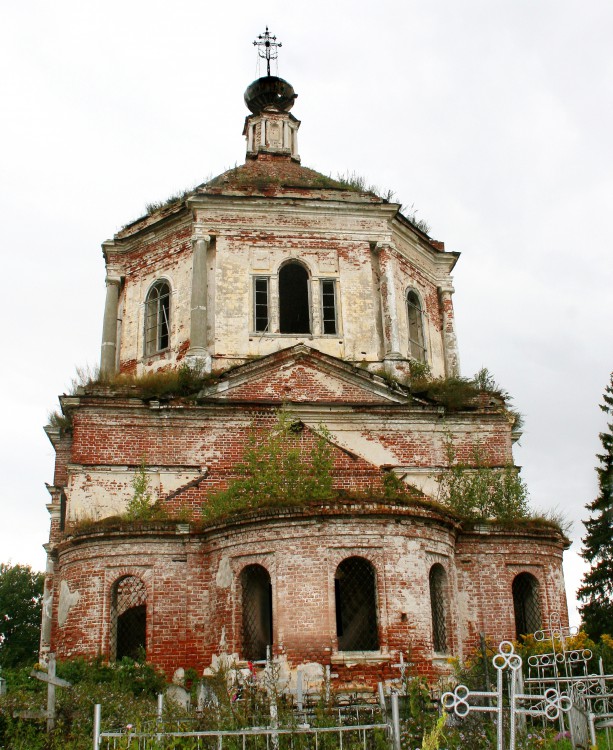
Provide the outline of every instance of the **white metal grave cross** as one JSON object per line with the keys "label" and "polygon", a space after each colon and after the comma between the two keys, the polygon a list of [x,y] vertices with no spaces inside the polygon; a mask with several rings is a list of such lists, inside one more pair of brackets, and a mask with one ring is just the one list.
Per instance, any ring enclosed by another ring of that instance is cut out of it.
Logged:
{"label": "white metal grave cross", "polygon": [[405,662],[403,652],[399,652],[399,663],[390,665],[393,668],[399,669],[400,673],[400,682],[402,690],[404,691],[406,685],[405,680],[405,676],[408,670],[415,665],[413,662]]}
{"label": "white metal grave cross", "polygon": [[[505,750],[503,719],[503,671],[510,668],[512,674],[511,678],[509,750],[515,750],[516,719],[517,715],[543,716],[549,720],[555,720],[562,711],[570,711],[571,702],[568,696],[562,695],[554,688],[547,689],[544,694],[530,695],[516,692],[516,682],[515,675],[522,667],[522,658],[515,653],[513,644],[508,641],[502,641],[499,646],[498,653],[493,657],[492,662],[497,671],[497,691],[471,691],[464,685],[458,685],[453,692],[444,693],[441,700],[444,708],[462,718],[473,712],[487,712],[497,714],[497,750]],[[488,703],[481,705],[470,703],[471,699],[494,699],[496,704]],[[520,706],[521,702],[529,702],[534,704],[524,708]]]}

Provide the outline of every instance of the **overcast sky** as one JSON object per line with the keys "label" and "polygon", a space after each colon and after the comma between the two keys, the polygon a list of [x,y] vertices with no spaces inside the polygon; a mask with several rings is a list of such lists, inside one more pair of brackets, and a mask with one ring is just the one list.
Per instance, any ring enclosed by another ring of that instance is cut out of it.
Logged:
{"label": "overcast sky", "polygon": [[[302,121],[299,144],[303,164],[328,174],[356,172],[414,209],[431,225],[431,235],[462,255],[455,272],[455,304],[462,370],[467,376],[486,365],[526,417],[525,434],[515,452],[536,509],[558,508],[574,521],[573,540],[581,539],[585,506],[596,494],[595,456],[606,420],[598,407],[613,364],[611,305],[613,230],[613,4],[608,0],[481,0],[411,0],[274,2],[185,0],[23,1],[0,8],[0,198],[5,342],[1,378],[5,417],[1,437],[2,475],[0,561],[24,562],[42,570],[48,527],[46,482],[53,482],[53,450],[41,428],[58,395],[68,388],[76,366],[98,363],[104,296],[104,267],[99,244],[143,212],[145,204],[201,182],[245,160],[243,90],[258,75],[253,40],[268,25],[281,42],[278,73],[292,83],[299,96],[292,112]],[[576,540],[565,564],[571,602],[581,573]]]}

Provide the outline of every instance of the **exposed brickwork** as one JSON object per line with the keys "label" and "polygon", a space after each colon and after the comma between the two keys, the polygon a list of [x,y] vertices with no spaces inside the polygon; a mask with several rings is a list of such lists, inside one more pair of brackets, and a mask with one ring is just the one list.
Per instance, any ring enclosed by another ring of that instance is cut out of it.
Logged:
{"label": "exposed brickwork", "polygon": [[[357,688],[395,677],[398,652],[409,653],[419,672],[432,680],[447,669],[446,655],[464,657],[483,633],[493,640],[515,637],[512,582],[520,572],[534,575],[542,617],[566,610],[561,561],[566,539],[551,529],[468,528],[436,502],[440,471],[447,466],[450,440],[459,461],[472,463],[476,446],[490,467],[513,464],[511,426],[502,402],[485,396],[454,412],[412,394],[389,377],[411,373],[407,290],[414,289],[420,299],[426,362],[435,378],[459,372],[453,313],[451,273],[457,257],[398,215],[398,207],[374,195],[349,188],[298,164],[295,156],[272,155],[270,143],[237,168],[124,228],[103,249],[113,294],[107,296],[105,352],[116,352],[120,372],[137,376],[196,362],[217,372],[217,380],[189,398],[140,399],[137,387],[100,385],[61,400],[72,428],[47,431],[56,449],[55,483],[50,489],[51,523],[41,653],[54,649],[59,657],[100,654],[113,658],[113,589],[124,576],[138,577],[146,591],[146,657],[171,675],[177,667],[206,669],[222,648],[243,658],[241,572],[250,564],[265,567],[272,583],[273,651],[293,668],[310,661],[331,666],[338,688]],[[201,508],[237,477],[249,442],[266,438],[277,425],[279,408],[290,409],[297,425],[292,444],[308,460],[321,433],[329,443],[335,500],[296,507],[260,509],[203,526]],[[339,564],[350,557],[364,558],[374,569],[379,650],[359,653],[338,651],[335,576]],[[300,335],[281,325],[282,267],[298,262],[306,272]],[[143,464],[152,498],[175,520],[126,525],[122,518]],[[448,653],[434,654],[429,575],[433,565],[440,566]],[[384,501],[389,470],[412,488],[402,499]],[[162,306],[152,308],[147,292],[162,278],[170,291]],[[255,315],[256,280],[266,289],[264,327]],[[110,353],[103,373],[116,372]]]}
{"label": "exposed brickwork", "polygon": [[[560,608],[561,600],[559,567],[563,543],[559,535],[541,530],[522,535],[493,530],[478,535],[462,532],[453,520],[418,504],[411,508],[375,505],[360,507],[325,505],[298,512],[275,510],[197,533],[178,534],[171,524],[167,530],[118,531],[80,536],[59,545],[56,579],[80,595],[61,627],[55,627],[53,646],[62,657],[79,653],[108,654],[111,586],[122,575],[136,575],[147,587],[148,625],[148,657],[170,673],[180,665],[205,669],[225,638],[229,652],[241,654],[239,575],[244,566],[255,563],[265,566],[272,579],[275,652],[286,656],[291,666],[306,662],[332,663],[341,680],[371,684],[382,677],[391,678],[397,651],[410,652],[421,673],[434,677],[428,577],[433,560],[443,565],[449,577],[450,649],[460,656],[473,646],[480,631],[495,640],[514,636],[511,589],[513,577],[524,570],[534,574],[542,587],[541,606],[544,617]],[[334,608],[334,573],[341,560],[355,555],[368,559],[375,568],[377,579],[377,615],[380,637],[380,654],[367,658],[338,652]]]}

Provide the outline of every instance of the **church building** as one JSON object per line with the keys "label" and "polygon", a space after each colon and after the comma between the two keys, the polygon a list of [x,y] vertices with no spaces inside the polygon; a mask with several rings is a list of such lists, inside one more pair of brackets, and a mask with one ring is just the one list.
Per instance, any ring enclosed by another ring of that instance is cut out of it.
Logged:
{"label": "church building", "polygon": [[[555,612],[568,624],[561,556],[569,541],[553,525],[467,520],[441,503],[440,477],[449,465],[450,445],[457,460],[470,463],[478,451],[492,471],[513,465],[514,419],[501,398],[484,391],[453,407],[411,387],[426,376],[441,381],[460,375],[454,318],[452,272],[459,258],[401,213],[400,206],[350,183],[332,179],[301,165],[292,85],[270,74],[253,82],[246,90],[245,161],[178,199],[153,210],[103,243],[106,283],[100,379],[60,398],[65,424],[45,428],[56,451],[43,620],[40,654],[144,658],[167,671],[192,667],[202,674],[225,652],[240,665],[274,656],[288,672],[330,667],[337,688],[371,688],[379,681],[397,678],[400,655],[430,680],[449,671],[449,656],[465,657],[483,634],[494,642],[538,629]],[[281,433],[306,462],[325,446],[333,488],[328,496],[294,500],[290,477],[287,502],[252,504],[238,512],[206,514],[207,502],[241,478],[247,450]],[[160,512],[145,520],[126,513],[138,492]],[[175,391],[154,389],[174,372]],[[197,373],[202,380],[194,393],[184,383]]]}

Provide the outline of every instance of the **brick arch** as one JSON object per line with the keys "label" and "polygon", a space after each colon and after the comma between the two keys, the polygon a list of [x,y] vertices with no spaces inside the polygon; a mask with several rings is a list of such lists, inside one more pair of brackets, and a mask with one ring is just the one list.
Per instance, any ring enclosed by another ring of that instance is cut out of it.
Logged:
{"label": "brick arch", "polygon": [[110,598],[109,655],[112,660],[120,660],[126,656],[139,661],[142,652],[147,653],[147,625],[148,591],[145,583],[140,576],[132,575],[124,575],[115,579],[110,588],[109,594]]}

